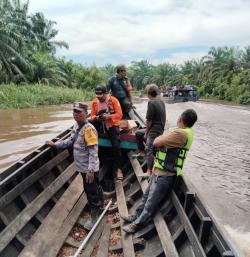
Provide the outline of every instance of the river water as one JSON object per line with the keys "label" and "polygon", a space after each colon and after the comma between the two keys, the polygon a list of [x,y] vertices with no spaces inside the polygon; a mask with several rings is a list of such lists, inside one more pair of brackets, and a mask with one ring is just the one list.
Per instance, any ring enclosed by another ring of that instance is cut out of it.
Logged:
{"label": "river water", "polygon": [[[229,234],[232,242],[238,250],[240,249],[245,256],[250,256],[250,108],[246,107],[225,105],[200,102],[188,102],[184,103],[166,104],[167,116],[166,128],[171,127],[175,127],[177,118],[184,109],[191,108],[196,109],[198,116],[198,121],[194,128],[195,134],[195,140],[186,162],[184,170],[184,176],[187,182],[205,203],[216,220],[224,229],[224,233]],[[73,124],[71,105],[63,105],[61,106],[49,106],[29,109],[13,110],[0,110],[1,123],[0,124],[0,172],[13,163],[44,143],[44,141],[52,138]],[[146,112],[147,102],[143,102],[135,105],[138,111],[144,118]]]}

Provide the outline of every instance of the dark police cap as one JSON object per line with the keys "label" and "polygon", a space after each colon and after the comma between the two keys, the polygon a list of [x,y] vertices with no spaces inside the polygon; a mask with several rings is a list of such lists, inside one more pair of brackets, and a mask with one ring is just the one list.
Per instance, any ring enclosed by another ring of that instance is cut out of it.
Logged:
{"label": "dark police cap", "polygon": [[88,110],[88,106],[85,104],[79,102],[75,102],[73,105],[73,109],[81,111],[87,111]]}

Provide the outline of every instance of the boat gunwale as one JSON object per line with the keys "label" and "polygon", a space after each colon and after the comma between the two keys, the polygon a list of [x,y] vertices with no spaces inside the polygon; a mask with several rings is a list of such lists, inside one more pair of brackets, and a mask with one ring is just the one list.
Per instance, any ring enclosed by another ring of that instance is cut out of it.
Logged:
{"label": "boat gunwale", "polygon": [[[217,222],[215,217],[205,200],[200,194],[196,193],[195,187],[189,180],[185,179],[185,174],[183,175],[181,179],[183,180],[183,186],[185,186],[181,188],[182,193],[193,193],[194,197],[194,202],[196,202],[200,208],[201,206],[202,208],[202,212],[206,211],[205,212],[211,220],[212,222],[211,228],[216,235],[222,242],[226,247],[223,246],[226,251],[231,251],[234,255],[236,257],[241,257],[245,256],[241,253],[241,250],[237,248],[235,244],[230,240],[230,236],[226,233],[225,229]],[[0,181],[1,186],[6,184],[14,178],[20,171],[26,167],[27,168],[24,163],[24,166],[22,166],[16,170],[15,174],[11,176],[7,176],[3,181]],[[40,156],[45,153],[50,149],[50,147],[46,147],[42,152],[38,153],[35,157],[30,159],[26,164],[26,165],[30,164],[35,161],[38,156]],[[69,136],[70,130],[71,129],[68,129],[63,132],[57,137],[54,139],[59,140],[60,135],[64,135],[62,138]],[[24,159],[31,155],[32,153],[27,156]],[[41,147],[37,149],[44,147],[44,145]],[[177,195],[178,200],[181,201],[180,200]],[[14,165],[10,167],[10,168],[14,166],[15,164]],[[192,247],[194,246],[191,243]],[[192,227],[193,229],[193,224]]]}
{"label": "boat gunwale", "polygon": [[[17,176],[19,175],[19,173],[33,165],[33,162],[40,158],[49,151],[51,150],[51,147],[44,144],[34,150],[26,156],[20,160],[19,160],[12,165],[1,173],[0,174],[0,179],[3,178],[0,181],[0,188],[10,182]],[[51,140],[55,142],[61,139],[68,137],[72,129],[72,127],[70,127],[70,128],[64,131],[56,137]],[[15,167],[18,163],[20,163],[23,162],[23,164],[15,170]],[[11,174],[10,172],[13,170],[14,170]],[[36,153],[35,155],[33,154]]]}

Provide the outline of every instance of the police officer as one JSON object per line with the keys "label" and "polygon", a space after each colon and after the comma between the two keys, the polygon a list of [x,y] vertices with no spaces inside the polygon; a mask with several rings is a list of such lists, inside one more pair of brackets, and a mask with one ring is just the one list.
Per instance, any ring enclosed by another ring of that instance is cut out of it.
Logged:
{"label": "police officer", "polygon": [[98,177],[99,166],[98,151],[98,137],[97,132],[93,125],[88,122],[87,117],[87,112],[88,106],[81,103],[77,102],[73,104],[73,116],[76,122],[74,126],[70,136],[64,140],[60,140],[56,142],[46,141],[45,143],[51,146],[55,147],[59,149],[73,148],[74,161],[76,166],[76,170],[82,175],[85,192],[87,196],[88,202],[91,208],[91,216],[84,225],[85,229],[89,230],[93,227],[97,220],[100,213],[100,209],[103,203],[102,192]]}

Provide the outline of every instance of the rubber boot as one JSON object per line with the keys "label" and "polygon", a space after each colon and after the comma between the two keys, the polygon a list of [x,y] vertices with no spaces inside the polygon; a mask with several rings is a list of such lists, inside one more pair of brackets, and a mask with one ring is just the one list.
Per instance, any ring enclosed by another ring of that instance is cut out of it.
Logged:
{"label": "rubber boot", "polygon": [[89,219],[88,219],[84,225],[84,228],[89,231],[92,229],[98,219],[100,215],[100,209],[95,208],[91,208],[91,215]]}

